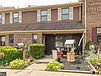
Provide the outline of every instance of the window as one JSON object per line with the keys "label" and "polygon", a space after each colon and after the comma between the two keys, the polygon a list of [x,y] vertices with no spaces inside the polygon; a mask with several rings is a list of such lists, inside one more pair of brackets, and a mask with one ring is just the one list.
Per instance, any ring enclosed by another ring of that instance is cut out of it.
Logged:
{"label": "window", "polygon": [[36,34],[32,34],[32,43],[37,43],[37,35]]}
{"label": "window", "polygon": [[101,43],[101,28],[97,28],[97,42],[100,43]]}
{"label": "window", "polygon": [[69,9],[67,8],[62,8],[61,11],[61,16],[62,20],[66,20],[69,19]]}
{"label": "window", "polygon": [[55,47],[63,47],[63,43],[64,45],[63,40],[63,35],[56,35],[55,39],[56,39],[55,43]]}
{"label": "window", "polygon": [[18,23],[19,21],[19,14],[20,13],[17,12],[13,13],[13,21],[14,23]]}
{"label": "window", "polygon": [[14,34],[9,34],[9,43],[14,43]]}
{"label": "window", "polygon": [[42,21],[47,21],[48,19],[48,14],[47,10],[43,10],[40,12],[41,20]]}
{"label": "window", "polygon": [[56,35],[56,40],[63,39],[63,36],[60,35]]}
{"label": "window", "polygon": [[56,47],[63,47],[63,42],[61,41],[56,41],[55,44]]}
{"label": "window", "polygon": [[4,46],[5,44],[5,36],[0,36],[0,46]]}
{"label": "window", "polygon": [[2,15],[0,15],[0,25],[2,22]]}

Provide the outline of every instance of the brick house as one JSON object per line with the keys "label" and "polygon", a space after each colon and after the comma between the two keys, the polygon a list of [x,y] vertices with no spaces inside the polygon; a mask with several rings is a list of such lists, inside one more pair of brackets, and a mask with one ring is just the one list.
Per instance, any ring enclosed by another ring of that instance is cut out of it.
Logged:
{"label": "brick house", "polygon": [[[90,40],[92,41],[96,44],[97,48],[101,49],[101,44],[100,46],[101,42],[101,0],[80,0],[78,1],[82,2],[82,22],[85,26],[85,15],[86,17],[86,43],[89,39]],[[85,12],[85,4],[86,6],[86,15]]]}
{"label": "brick house", "polygon": [[[31,6],[24,8],[13,8],[7,7],[9,8],[0,8],[0,45],[8,45],[15,46],[15,44],[19,43],[23,43],[29,45],[27,44],[38,43],[42,43],[46,45],[46,49],[45,54],[49,55],[50,54],[52,53],[52,49],[61,48],[66,46],[64,44],[67,39],[75,39],[75,48],[76,46],[77,48],[80,41],[81,40],[81,44],[80,43],[80,48],[83,48],[83,46],[85,43],[85,38],[83,37],[82,41],[81,39],[82,37],[83,34],[85,34],[85,28],[83,23],[82,22],[82,3],[80,2],[76,2],[78,3],[73,3],[59,4],[55,5],[41,6],[35,6],[31,7]],[[82,49],[80,49],[79,50],[76,48],[75,50],[76,54],[82,54]]]}

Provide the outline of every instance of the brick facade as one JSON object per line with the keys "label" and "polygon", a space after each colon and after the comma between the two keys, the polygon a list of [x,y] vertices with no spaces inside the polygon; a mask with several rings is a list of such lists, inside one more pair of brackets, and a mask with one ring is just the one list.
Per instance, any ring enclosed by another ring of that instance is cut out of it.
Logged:
{"label": "brick facade", "polygon": [[15,44],[19,43],[23,43],[29,45],[27,44],[32,44],[32,34],[14,34],[14,42]]}
{"label": "brick facade", "polygon": [[93,34],[92,29],[94,27],[101,27],[101,0],[87,0],[87,25],[88,37],[86,37],[90,39],[88,40],[92,40],[92,32]]}
{"label": "brick facade", "polygon": [[[93,28],[100,27],[101,27],[101,1],[99,0],[86,0],[86,18],[87,24],[86,31],[87,29],[86,33],[87,32],[86,34],[87,38],[86,36],[87,41],[90,40],[92,40],[92,42],[94,38],[92,37],[96,35],[93,35]],[[78,0],[82,2],[83,2],[82,7],[82,22],[85,26],[85,0]],[[94,42],[96,42],[95,40]]]}

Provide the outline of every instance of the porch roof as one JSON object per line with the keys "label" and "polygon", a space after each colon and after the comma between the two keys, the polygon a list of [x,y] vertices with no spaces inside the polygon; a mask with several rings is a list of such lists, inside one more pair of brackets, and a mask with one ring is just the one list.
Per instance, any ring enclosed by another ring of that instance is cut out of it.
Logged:
{"label": "porch roof", "polygon": [[45,22],[41,23],[37,23],[25,24],[14,24],[4,25],[0,25],[0,31],[3,31],[1,32],[6,31],[26,31],[39,30],[67,30],[80,29],[84,29],[84,26],[80,23],[82,22]]}

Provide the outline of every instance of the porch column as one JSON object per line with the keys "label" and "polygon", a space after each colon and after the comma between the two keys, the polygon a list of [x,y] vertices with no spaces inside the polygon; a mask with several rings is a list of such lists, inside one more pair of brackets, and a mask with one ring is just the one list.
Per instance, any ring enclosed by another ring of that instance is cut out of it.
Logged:
{"label": "porch column", "polygon": [[84,32],[83,43],[83,57],[84,55],[84,51],[86,43],[86,34],[85,33],[87,32]]}
{"label": "porch column", "polygon": [[42,44],[42,37],[43,37],[42,33],[38,33],[37,36],[38,34],[38,38],[37,42],[38,44]]}

